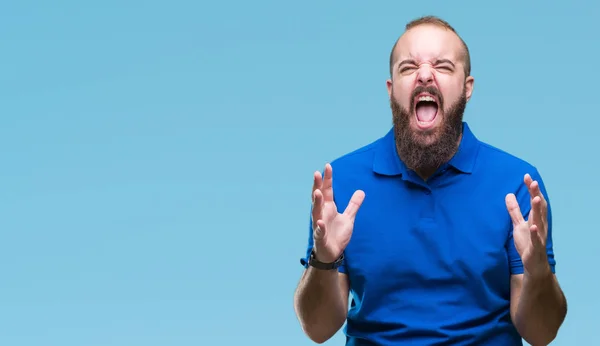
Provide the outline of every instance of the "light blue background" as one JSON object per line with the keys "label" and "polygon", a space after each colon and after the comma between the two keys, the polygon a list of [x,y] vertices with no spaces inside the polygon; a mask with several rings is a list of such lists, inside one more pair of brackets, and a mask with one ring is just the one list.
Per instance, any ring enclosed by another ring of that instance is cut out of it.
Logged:
{"label": "light blue background", "polygon": [[[470,46],[476,83],[465,117],[478,137],[536,164],[544,177],[553,204],[557,273],[569,301],[569,315],[554,345],[594,345],[599,325],[598,270],[598,146],[599,14],[597,2],[469,2],[332,1],[328,2],[244,1],[4,1],[0,8],[0,345],[42,345],[312,345],[299,329],[291,299],[302,270],[298,260],[305,252],[312,173],[327,162],[383,135],[392,124],[385,87],[389,50],[407,21],[424,14],[437,14],[451,22]],[[326,345],[344,345],[341,332]]]}

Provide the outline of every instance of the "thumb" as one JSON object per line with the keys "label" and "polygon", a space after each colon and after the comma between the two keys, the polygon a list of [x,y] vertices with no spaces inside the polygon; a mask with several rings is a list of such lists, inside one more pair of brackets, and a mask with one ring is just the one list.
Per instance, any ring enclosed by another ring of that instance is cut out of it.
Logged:
{"label": "thumb", "polygon": [[511,218],[513,225],[517,225],[525,221],[522,214],[521,213],[520,207],[514,194],[511,193],[506,195],[505,199],[506,207]]}
{"label": "thumb", "polygon": [[365,197],[365,193],[361,190],[356,190],[358,191],[355,191],[350,200],[345,210],[344,211],[344,215],[348,216],[353,221],[359,209],[363,202]]}

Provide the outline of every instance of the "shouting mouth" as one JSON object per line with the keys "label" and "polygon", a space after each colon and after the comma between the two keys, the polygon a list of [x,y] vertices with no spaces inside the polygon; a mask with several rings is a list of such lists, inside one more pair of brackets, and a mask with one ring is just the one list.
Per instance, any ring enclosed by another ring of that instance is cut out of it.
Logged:
{"label": "shouting mouth", "polygon": [[429,129],[434,125],[438,115],[439,106],[439,102],[433,95],[429,94],[419,94],[415,99],[415,113],[418,127],[422,129]]}

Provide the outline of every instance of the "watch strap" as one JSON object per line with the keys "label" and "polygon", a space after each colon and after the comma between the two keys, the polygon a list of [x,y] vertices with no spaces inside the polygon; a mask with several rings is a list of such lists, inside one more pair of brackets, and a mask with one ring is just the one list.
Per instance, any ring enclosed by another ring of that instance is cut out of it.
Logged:
{"label": "watch strap", "polygon": [[335,261],[330,263],[326,263],[318,261],[315,256],[314,250],[312,250],[309,259],[308,264],[313,267],[317,269],[326,270],[334,270],[338,268],[342,265],[344,259],[344,255],[342,252],[342,255]]}

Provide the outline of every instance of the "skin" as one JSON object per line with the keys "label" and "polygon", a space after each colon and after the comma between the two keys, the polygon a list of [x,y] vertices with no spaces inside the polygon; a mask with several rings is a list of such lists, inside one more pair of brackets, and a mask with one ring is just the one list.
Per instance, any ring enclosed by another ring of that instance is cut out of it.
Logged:
{"label": "skin", "polygon": [[[449,30],[433,25],[421,25],[407,31],[399,40],[395,52],[396,57],[391,78],[386,83],[389,97],[412,114],[409,124],[414,139],[425,146],[433,144],[440,140],[446,112],[463,95],[469,101],[473,91],[474,77],[465,75],[463,58],[464,48],[458,36]],[[526,174],[524,181],[531,195],[532,210],[527,220],[523,219],[518,203],[512,194],[506,196],[506,206],[513,222],[514,241],[525,268],[525,274],[511,276],[511,302],[510,313],[517,330],[526,341],[533,345],[546,345],[554,339],[566,314],[566,301],[555,276],[551,273],[545,249],[547,233],[547,205],[537,183]],[[322,343],[331,338],[342,326],[347,318],[349,287],[348,277],[336,271],[325,271],[309,267],[303,274],[294,297],[294,307],[304,332],[315,342]],[[327,164],[322,178],[319,172],[314,173],[313,194],[314,246],[317,259],[323,262],[333,262],[339,257],[350,240],[356,214],[365,197],[364,191],[356,191],[343,213],[338,213],[333,201],[332,168]],[[439,110],[434,123],[426,129],[419,125],[410,106],[414,89],[421,86],[434,87],[443,98],[443,109]],[[417,173],[425,179],[433,172],[429,169]],[[461,141],[459,136],[455,146]]]}
{"label": "skin", "polygon": [[532,209],[528,216],[527,220],[524,219],[516,198],[514,194],[507,194],[506,199],[506,205],[513,224],[513,233],[515,246],[522,260],[525,273],[511,276],[511,317],[515,326],[522,337],[532,345],[546,345],[554,340],[566,316],[567,310],[567,302],[556,277],[551,271],[548,261],[546,250],[546,245],[548,233],[547,202],[540,190],[539,183],[526,174],[524,178],[524,184],[528,187]]}
{"label": "skin", "polygon": [[[406,31],[399,40],[394,51],[395,61],[391,69],[392,73],[391,78],[386,81],[388,95],[391,100],[397,102],[399,106],[409,112],[410,118],[409,125],[413,140],[424,146],[430,145],[439,141],[444,134],[442,128],[448,121],[450,108],[458,102],[460,97],[465,97],[468,103],[472,95],[474,86],[474,77],[466,76],[463,57],[465,52],[460,38],[451,31],[434,25],[421,25]],[[424,128],[418,124],[415,111],[413,107],[413,91],[420,88],[431,88],[441,95],[443,102],[443,108],[438,109],[438,114],[432,126]],[[412,167],[423,179],[427,179],[438,167]],[[451,157],[444,157],[437,161],[446,162]],[[460,141],[460,135],[455,142],[457,148]],[[454,150],[448,154],[453,155]]]}
{"label": "skin", "polygon": [[[304,272],[294,296],[294,307],[303,330],[310,339],[317,343],[323,343],[332,337],[343,325],[347,317],[349,298],[349,281],[347,275],[334,270],[319,270],[309,266]],[[364,192],[359,190],[354,193],[348,205],[343,213],[338,213],[333,197],[332,180],[332,165],[326,164],[323,176],[317,171],[313,175],[312,212],[315,256],[319,261],[327,263],[333,262],[340,256],[351,237],[355,216],[365,197]]]}
{"label": "skin", "polygon": [[[473,94],[474,80],[473,76],[465,76],[463,57],[463,46],[457,35],[450,31],[433,25],[421,25],[406,32],[399,40],[395,50],[395,63],[392,69],[393,73],[392,77],[386,81],[388,96],[398,101],[400,105],[408,109],[411,104],[412,91],[418,86],[432,86],[438,89],[443,96],[445,109],[456,102],[463,92],[468,102]],[[433,130],[426,131],[419,127],[415,118],[411,119],[410,125],[412,130],[419,135],[424,144],[439,140],[441,122],[444,121],[444,110],[438,112]]]}

